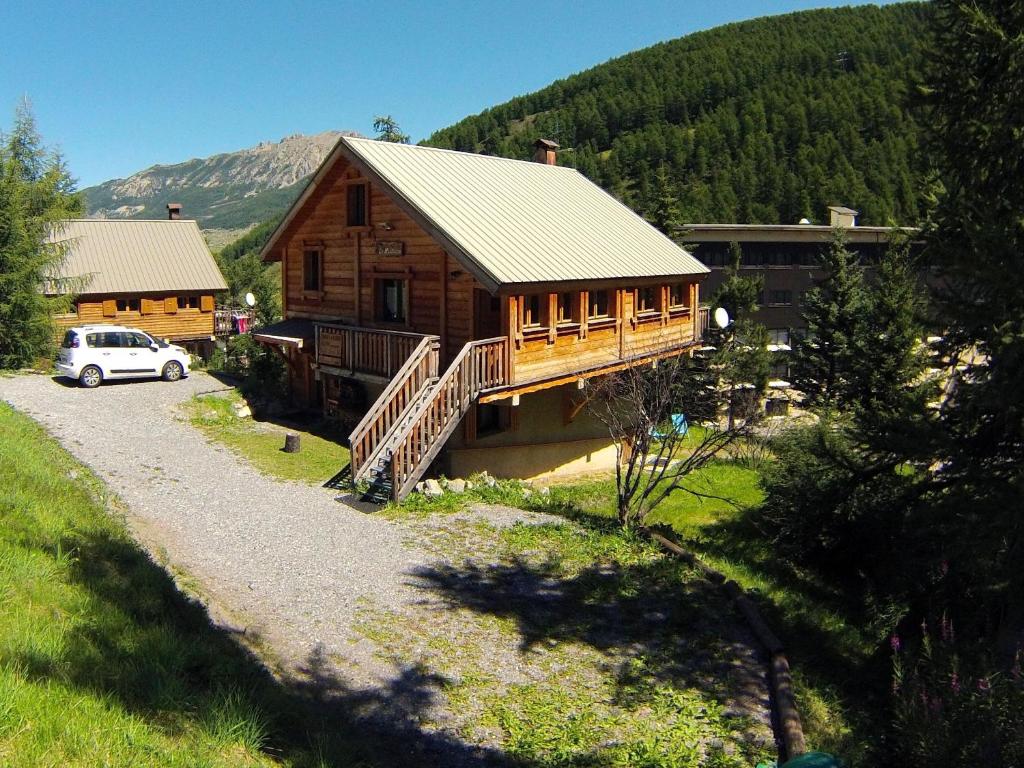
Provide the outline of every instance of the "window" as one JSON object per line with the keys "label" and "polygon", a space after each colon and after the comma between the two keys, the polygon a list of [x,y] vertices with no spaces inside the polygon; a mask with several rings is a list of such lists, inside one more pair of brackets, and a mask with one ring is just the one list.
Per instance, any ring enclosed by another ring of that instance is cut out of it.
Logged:
{"label": "window", "polygon": [[117,299],[117,312],[138,312],[140,308],[140,299]]}
{"label": "window", "polygon": [[200,309],[200,296],[187,296],[183,298],[183,308],[187,309],[196,310]]}
{"label": "window", "polygon": [[562,292],[557,295],[557,324],[569,324],[574,322],[573,302],[573,292]]}
{"label": "window", "polygon": [[769,343],[777,345],[788,345],[790,342],[790,333],[788,328],[774,328],[768,330]]}
{"label": "window", "polygon": [[511,429],[512,424],[511,407],[492,404],[479,404],[476,410],[476,438],[484,437]]}
{"label": "window", "polygon": [[604,318],[609,316],[609,293],[607,290],[589,291],[589,305],[588,316],[591,318]]}
{"label": "window", "polygon": [[86,338],[89,347],[94,348],[118,348],[122,346],[122,333],[118,332],[105,332],[101,333],[96,333],[88,334]]}
{"label": "window", "polygon": [[319,292],[321,289],[321,263],[322,249],[305,249],[303,257],[303,290],[309,292]]}
{"label": "window", "polygon": [[136,332],[122,333],[123,346],[134,348],[148,348],[153,344],[153,340],[144,334]]}
{"label": "window", "polygon": [[377,308],[376,317],[378,321],[396,323],[405,323],[407,319],[407,281],[399,279],[383,279],[377,281]]}
{"label": "window", "polygon": [[347,226],[351,227],[366,226],[368,222],[367,211],[367,186],[363,183],[354,183],[347,186],[346,211],[346,220]]}
{"label": "window", "polygon": [[541,295],[536,294],[524,297],[523,318],[523,327],[528,328],[541,327]]}
{"label": "window", "polygon": [[770,290],[768,294],[768,301],[769,305],[784,306],[792,305],[792,290]]}
{"label": "window", "polygon": [[657,288],[654,286],[646,286],[636,290],[636,308],[638,313],[653,312],[657,310]]}
{"label": "window", "polygon": [[670,286],[670,293],[669,303],[671,308],[687,307],[688,303],[688,296],[687,285],[683,283],[675,283]]}

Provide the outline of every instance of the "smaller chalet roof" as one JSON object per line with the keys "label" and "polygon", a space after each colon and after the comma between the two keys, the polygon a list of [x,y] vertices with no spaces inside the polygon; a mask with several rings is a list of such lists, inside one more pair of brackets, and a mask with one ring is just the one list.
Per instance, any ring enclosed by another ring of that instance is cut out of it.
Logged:
{"label": "smaller chalet roof", "polygon": [[253,332],[253,337],[257,340],[279,345],[291,346],[301,349],[307,344],[312,345],[315,331],[313,321],[307,319],[289,318],[266,326]]}
{"label": "smaller chalet roof", "polygon": [[52,277],[61,280],[82,281],[74,285],[74,292],[84,294],[106,294],[174,291],[212,291],[227,290],[227,285],[195,221],[191,220],[146,220],[75,219],[62,222],[50,236],[50,242],[67,243],[67,252],[63,263]]}
{"label": "smaller chalet roof", "polygon": [[262,251],[265,259],[273,252],[276,242],[327,171],[342,156],[387,191],[427,231],[493,291],[504,285],[641,278],[681,275],[703,275],[709,270],[690,254],[573,168],[427,147],[343,137]]}

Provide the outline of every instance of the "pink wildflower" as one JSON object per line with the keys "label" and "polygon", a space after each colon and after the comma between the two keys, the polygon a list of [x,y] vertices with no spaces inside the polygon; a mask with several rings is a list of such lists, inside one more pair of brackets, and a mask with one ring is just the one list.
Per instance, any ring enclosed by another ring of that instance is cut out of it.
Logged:
{"label": "pink wildflower", "polygon": [[901,641],[899,635],[894,633],[890,639],[890,643],[891,649],[894,653],[898,653],[901,649]]}

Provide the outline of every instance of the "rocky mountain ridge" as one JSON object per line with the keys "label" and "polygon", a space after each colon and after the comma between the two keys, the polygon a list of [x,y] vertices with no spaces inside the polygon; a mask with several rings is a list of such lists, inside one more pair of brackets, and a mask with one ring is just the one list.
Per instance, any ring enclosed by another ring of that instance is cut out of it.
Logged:
{"label": "rocky mountain ridge", "polygon": [[266,141],[245,149],[168,165],[155,165],[125,179],[114,179],[84,190],[89,216],[104,218],[163,218],[167,202],[183,203],[185,217],[197,219],[204,229],[244,229],[283,209],[296,195],[308,176],[314,171],[342,135],[358,135],[349,131],[326,131],[313,135],[294,134],[275,142]]}

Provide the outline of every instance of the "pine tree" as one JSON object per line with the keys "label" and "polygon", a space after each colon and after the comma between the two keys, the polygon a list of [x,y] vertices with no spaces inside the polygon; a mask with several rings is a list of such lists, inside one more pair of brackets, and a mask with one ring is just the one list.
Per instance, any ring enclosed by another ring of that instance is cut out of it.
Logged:
{"label": "pine tree", "polygon": [[929,256],[942,267],[947,288],[939,298],[939,317],[945,324],[948,365],[968,363],[941,415],[946,439],[939,447],[939,469],[948,545],[955,561],[950,566],[965,575],[970,591],[960,596],[965,606],[979,613],[979,626],[997,626],[999,650],[1010,656],[1024,638],[1024,447],[1024,228],[1021,217],[1024,206],[1024,88],[1024,4],[999,0],[976,0],[970,3],[941,0],[935,4],[936,24],[925,94],[931,146],[942,187],[929,238]]}
{"label": "pine tree", "polygon": [[[385,142],[407,144],[410,140],[410,136],[402,132],[398,124],[390,114],[383,116],[375,116],[373,124],[374,131],[377,132],[377,140]],[[470,150],[475,148],[475,139],[465,139],[465,143]]]}
{"label": "pine tree", "polygon": [[807,330],[805,335],[797,338],[793,357],[794,385],[804,395],[807,405],[818,410],[846,410],[851,404],[850,390],[859,364],[857,343],[866,312],[866,303],[862,272],[854,254],[847,249],[845,231],[837,228],[833,233],[832,242],[822,256],[821,266],[825,273],[823,280],[807,293],[802,314]]}
{"label": "pine tree", "polygon": [[763,286],[763,279],[759,276],[746,276],[741,273],[742,251],[738,242],[731,242],[729,248],[731,262],[724,274],[723,280],[711,298],[711,306],[725,308],[731,318],[738,320],[756,311],[758,304],[758,298]]}
{"label": "pine tree", "polygon": [[[51,277],[64,257],[64,245],[48,242],[49,235],[59,229],[61,221],[82,212],[81,198],[73,192],[74,184],[59,154],[49,151],[43,146],[29,105],[26,101],[17,108],[12,133],[0,139],[0,368],[16,368],[31,364],[51,353],[55,338],[53,313],[66,310],[71,296],[51,297],[43,294],[43,287],[53,287]],[[57,288],[66,289],[74,286],[66,285]]]}

